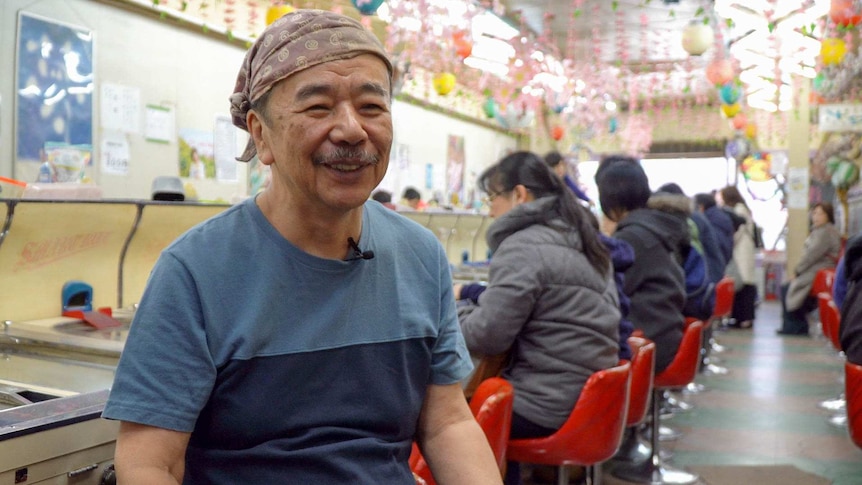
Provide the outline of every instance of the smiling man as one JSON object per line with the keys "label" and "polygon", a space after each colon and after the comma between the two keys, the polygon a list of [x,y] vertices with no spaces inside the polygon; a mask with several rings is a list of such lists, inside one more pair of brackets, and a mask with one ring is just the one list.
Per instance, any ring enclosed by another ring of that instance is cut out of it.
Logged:
{"label": "smiling man", "polygon": [[235,125],[249,131],[251,139],[240,160],[258,159],[272,169],[272,184],[264,192],[191,229],[164,251],[153,271],[133,323],[104,416],[122,421],[115,459],[120,484],[414,484],[407,462],[415,439],[440,484],[501,484],[501,479],[486,439],[468,409],[459,383],[472,369],[457,321],[447,258],[433,234],[381,205],[366,200],[385,175],[392,141],[391,65],[378,40],[355,20],[326,11],[298,10],[272,23],[249,51],[238,76],[230,107]]}

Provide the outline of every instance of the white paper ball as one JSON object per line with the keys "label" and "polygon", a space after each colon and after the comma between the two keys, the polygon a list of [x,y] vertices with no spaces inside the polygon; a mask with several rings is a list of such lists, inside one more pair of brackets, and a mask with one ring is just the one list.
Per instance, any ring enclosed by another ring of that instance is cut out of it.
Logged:
{"label": "white paper ball", "polygon": [[682,48],[691,55],[700,55],[707,51],[714,43],[714,32],[711,26],[699,22],[695,22],[686,26],[682,34]]}

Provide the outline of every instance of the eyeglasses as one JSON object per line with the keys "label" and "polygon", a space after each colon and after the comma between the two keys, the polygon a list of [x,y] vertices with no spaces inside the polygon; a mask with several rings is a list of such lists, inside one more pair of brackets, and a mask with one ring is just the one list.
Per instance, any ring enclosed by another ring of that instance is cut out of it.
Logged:
{"label": "eyeglasses", "polygon": [[490,193],[482,199],[486,204],[490,204],[496,198],[506,192],[497,192],[495,193]]}

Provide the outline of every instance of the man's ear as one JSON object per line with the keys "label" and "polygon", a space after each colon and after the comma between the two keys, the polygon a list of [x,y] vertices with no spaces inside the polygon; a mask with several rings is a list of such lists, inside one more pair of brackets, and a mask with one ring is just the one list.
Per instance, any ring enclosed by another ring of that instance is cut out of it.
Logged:
{"label": "man's ear", "polygon": [[271,149],[265,139],[264,132],[267,128],[264,119],[258,113],[253,110],[249,110],[246,115],[246,121],[248,128],[249,134],[254,142],[260,164],[269,165],[274,162]]}

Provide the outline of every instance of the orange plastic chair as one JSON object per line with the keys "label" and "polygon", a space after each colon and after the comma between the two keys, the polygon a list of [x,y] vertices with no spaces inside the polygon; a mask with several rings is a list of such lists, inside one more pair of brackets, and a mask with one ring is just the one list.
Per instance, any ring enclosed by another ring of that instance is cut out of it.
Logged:
{"label": "orange plastic chair", "polygon": [[842,350],[839,336],[840,326],[840,311],[832,298],[830,293],[822,292],[818,294],[818,306],[820,319],[824,335],[828,338],[832,346],[835,350],[840,352]]}
{"label": "orange plastic chair", "polygon": [[623,361],[617,366],[597,372],[590,376],[570,416],[558,431],[548,437],[510,440],[508,444],[507,457],[510,461],[557,466],[557,484],[562,485],[568,484],[569,475],[567,465],[578,465],[586,467],[587,484],[598,483],[602,467],[596,466],[612,457],[620,445],[627,415],[631,369],[631,362]]}
{"label": "orange plastic chair", "polygon": [[632,350],[631,371],[632,375],[630,385],[629,402],[626,420],[626,428],[621,446],[613,458],[613,463],[636,463],[641,462],[649,457],[649,447],[639,435],[639,427],[647,418],[654,380],[655,358],[655,343],[647,338],[632,336],[627,341]]}
{"label": "orange plastic chair", "polygon": [[836,272],[834,268],[825,268],[818,271],[815,275],[809,295],[816,298],[820,293],[824,292],[831,295],[834,281],[835,273]]}
{"label": "orange plastic chair", "polygon": [[847,408],[847,426],[852,441],[857,447],[862,448],[862,365],[856,364],[846,361],[845,364],[845,392]]}
{"label": "orange plastic chair", "polygon": [[632,350],[631,371],[631,381],[629,399],[629,404],[626,421],[626,427],[632,427],[643,423],[646,418],[654,381],[655,355],[655,343],[648,339],[634,336],[628,338],[628,343]]}
{"label": "orange plastic chair", "polygon": [[702,321],[694,321],[685,328],[682,341],[673,360],[668,367],[655,376],[652,394],[651,411],[651,457],[645,463],[632,467],[616,467],[613,472],[614,476],[631,482],[664,484],[662,483],[693,484],[699,480],[699,476],[670,467],[663,463],[660,457],[659,443],[660,411],[660,400],[664,391],[675,388],[684,387],[695,379],[700,361],[700,354],[703,325]]}
{"label": "orange plastic chair", "polygon": [[716,285],[715,290],[716,295],[713,313],[711,320],[716,320],[723,321],[731,317],[734,297],[734,278],[725,275]]}
{"label": "orange plastic chair", "polygon": [[504,379],[497,377],[485,380],[477,389],[470,401],[470,408],[477,421],[485,433],[497,461],[501,474],[505,471],[507,450],[511,425],[514,394],[512,385]]}
{"label": "orange plastic chair", "polygon": [[[506,460],[506,451],[511,427],[512,411],[514,393],[512,385],[504,379],[497,377],[493,377],[485,380],[477,387],[470,401],[470,409],[486,436],[493,452],[502,476],[505,472]],[[429,469],[416,444],[414,444],[409,463],[414,474],[424,481],[428,485],[437,485]]]}

